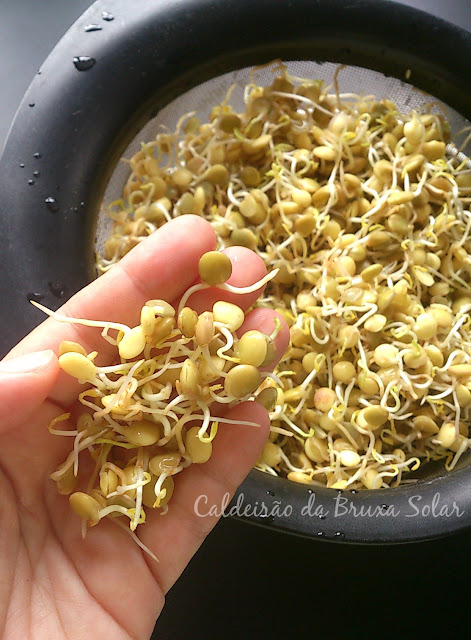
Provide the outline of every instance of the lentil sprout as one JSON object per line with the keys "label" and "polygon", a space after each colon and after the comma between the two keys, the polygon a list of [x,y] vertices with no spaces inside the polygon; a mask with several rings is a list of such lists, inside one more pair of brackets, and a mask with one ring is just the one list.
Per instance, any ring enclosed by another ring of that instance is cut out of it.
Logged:
{"label": "lentil sprout", "polygon": [[[219,424],[258,424],[214,416],[218,406],[232,407],[242,401],[255,400],[274,374],[261,372],[253,365],[237,364],[239,338],[236,333],[245,318],[244,311],[234,303],[215,302],[212,312],[197,313],[182,302],[178,311],[164,300],[150,300],[142,307],[140,324],[135,327],[113,322],[87,320],[62,316],[35,302],[33,304],[58,321],[102,328],[102,337],[117,349],[109,365],[97,366],[94,361],[99,354],[96,350],[88,355],[80,344],[65,340],[59,347],[59,364],[64,371],[86,386],[77,397],[85,409],[75,420],[75,429],[60,429],[59,424],[71,418],[70,412],[63,414],[52,421],[48,428],[51,434],[72,438],[73,445],[67,458],[51,475],[60,494],[69,495],[71,509],[82,518],[85,536],[86,525],[94,526],[107,516],[122,527],[121,516],[129,517],[129,528],[124,527],[141,547],[155,558],[133,532],[146,520],[146,510],[157,509],[165,515],[174,490],[174,476],[192,464],[202,464],[209,460]],[[227,255],[220,261],[212,252],[201,257],[200,266],[208,275],[207,282],[218,281],[218,288],[244,293],[257,290],[276,275],[276,270],[251,286],[238,288],[222,282],[220,264],[226,265]],[[95,468],[89,476],[83,469],[83,457],[89,453]],[[193,290],[211,287],[205,282],[191,288],[183,297],[187,299]],[[260,402],[265,406],[270,399],[264,392]],[[278,319],[271,338],[277,334],[281,326]],[[218,277],[208,268],[208,258]],[[75,490],[79,483],[87,487],[80,491]],[[230,269],[225,268],[226,277],[230,277]]]}
{"label": "lentil sprout", "polygon": [[[103,271],[113,266],[134,245],[173,217],[193,213],[207,218],[218,236],[219,249],[238,244],[255,250],[269,268],[279,270],[256,305],[275,308],[290,325],[291,346],[275,370],[282,387],[268,379],[263,384],[276,388],[275,406],[271,412],[272,433],[255,468],[293,481],[342,489],[380,489],[408,482],[406,473],[431,460],[443,458],[450,471],[470,445],[468,430],[471,402],[471,228],[471,163],[451,139],[447,118],[431,103],[403,115],[392,100],[338,92],[338,71],[331,88],[321,80],[292,79],[282,63],[276,62],[274,83],[265,88],[252,81],[245,89],[245,112],[235,113],[227,100],[212,109],[210,121],[202,124],[194,116],[182,117],[174,133],[160,133],[129,160],[130,174],[121,200],[110,205],[109,213],[115,222],[98,267]],[[266,344],[254,331],[241,342],[242,362],[248,367],[260,364]]]}

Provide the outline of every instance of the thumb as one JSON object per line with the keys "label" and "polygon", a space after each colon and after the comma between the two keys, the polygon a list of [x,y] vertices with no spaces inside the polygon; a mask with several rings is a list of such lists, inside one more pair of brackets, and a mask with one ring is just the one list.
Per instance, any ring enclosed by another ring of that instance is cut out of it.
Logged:
{"label": "thumb", "polygon": [[35,413],[51,391],[56,381],[59,370],[58,359],[52,350],[44,350],[0,361],[0,435],[10,429],[17,426],[26,420]]}

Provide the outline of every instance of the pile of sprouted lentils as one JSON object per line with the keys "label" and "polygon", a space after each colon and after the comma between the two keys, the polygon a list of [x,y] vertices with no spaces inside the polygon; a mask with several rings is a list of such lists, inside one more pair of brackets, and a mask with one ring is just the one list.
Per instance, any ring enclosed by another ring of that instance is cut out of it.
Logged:
{"label": "pile of sprouted lentils", "polygon": [[[330,88],[321,81],[291,77],[282,63],[276,61],[274,83],[264,88],[251,81],[244,90],[245,111],[237,114],[229,104],[231,89],[225,101],[212,109],[210,122],[201,124],[192,113],[181,118],[174,132],[163,130],[129,159],[130,172],[122,198],[106,208],[114,224],[97,264],[102,272],[113,267],[131,248],[174,217],[194,213],[208,220],[217,234],[219,249],[238,244],[254,250],[264,261],[269,272],[266,289],[255,305],[275,309],[287,320],[291,335],[290,347],[275,370],[261,382],[271,417],[272,431],[255,468],[300,483],[344,489],[374,489],[392,487],[407,481],[406,473],[431,460],[444,458],[450,471],[470,445],[467,426],[471,404],[471,287],[470,229],[471,170],[468,159],[450,139],[450,126],[440,108],[430,101],[408,115],[401,114],[392,100],[339,92],[337,70]],[[182,364],[155,377],[164,360],[152,358],[147,344],[144,361],[131,361],[99,374],[81,401],[98,413],[77,426],[88,434],[74,449],[87,447],[106,414],[124,446],[135,446],[121,417],[144,411],[149,424],[169,435],[173,420],[180,423],[199,410],[203,427],[191,431],[191,446],[177,440],[171,462],[157,466],[140,447],[130,469],[106,462],[111,445],[104,434],[96,456],[101,488],[95,519],[112,512],[113,506],[131,516],[132,529],[139,523],[141,501],[151,506],[166,504],[172,491],[172,476],[188,463],[190,447],[209,448],[209,403],[219,393],[182,399]],[[213,314],[216,334],[206,346],[185,335],[165,345],[187,357],[187,376],[224,376],[228,403],[241,396],[227,389],[227,379],[241,364],[252,368],[254,379],[247,392],[254,393],[262,380],[254,373],[262,361],[250,347]],[[174,324],[170,311],[157,322]],[[178,399],[168,400],[175,384]]]}
{"label": "pile of sprouted lentils", "polygon": [[[260,372],[258,367],[272,364],[276,356],[274,341],[282,323],[276,318],[272,334],[268,337],[256,330],[245,331],[238,340],[236,333],[245,321],[245,313],[238,305],[223,301],[214,302],[212,311],[199,314],[186,304],[193,293],[212,287],[238,294],[256,291],[277,274],[275,270],[249,287],[235,287],[227,283],[232,271],[232,264],[228,256],[218,251],[204,253],[199,262],[200,283],[190,287],[182,297],[177,310],[165,300],[148,300],[141,309],[139,325],[132,327],[119,323],[71,318],[51,311],[39,304],[35,305],[57,320],[102,328],[102,337],[118,351],[111,365],[97,366],[94,361],[99,352],[87,353],[79,343],[64,341],[59,346],[59,364],[63,370],[88,387],[78,395],[80,403],[90,411],[78,414],[75,430],[61,430],[58,424],[71,418],[71,413],[63,413],[49,424],[50,434],[74,438],[74,445],[68,457],[51,476],[59,492],[70,496],[70,506],[83,519],[84,533],[86,524],[94,525],[108,515],[119,525],[124,526],[117,516],[129,517],[129,531],[139,546],[155,557],[133,533],[146,519],[145,509],[159,509],[165,514],[174,489],[174,476],[190,465],[208,462],[212,452],[212,444],[220,423],[258,425],[223,417],[214,417],[214,407],[223,407],[253,398],[268,409],[274,408],[277,393],[274,387],[263,387],[262,381],[275,377],[272,373]],[[79,480],[80,453],[89,451],[95,464],[84,491],[74,491]]]}

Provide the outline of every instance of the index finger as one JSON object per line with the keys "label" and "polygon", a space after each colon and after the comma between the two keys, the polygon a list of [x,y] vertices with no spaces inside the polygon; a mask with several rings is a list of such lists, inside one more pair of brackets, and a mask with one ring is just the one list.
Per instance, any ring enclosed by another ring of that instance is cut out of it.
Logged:
{"label": "index finger", "polygon": [[[197,216],[186,215],[172,220],[155,232],[147,239],[138,245],[115,266],[76,294],[58,310],[59,314],[69,317],[122,323],[132,326],[138,322],[140,309],[149,298],[161,298],[171,301],[182,294],[197,278],[199,260],[202,254],[213,249],[216,243],[215,235],[209,223]],[[114,348],[101,338],[100,332],[77,324],[59,323],[52,318],[48,318],[34,330],[9,353],[7,358],[36,350],[49,348],[56,350],[61,341],[66,340],[78,342],[89,352],[99,350],[105,357],[113,352]]]}
{"label": "index finger", "polygon": [[[61,315],[74,318],[122,323],[132,326],[138,323],[141,308],[150,298],[162,298],[171,301],[182,294],[197,278],[199,260],[202,254],[213,249],[216,243],[215,235],[209,223],[197,216],[185,215],[169,222],[136,247],[114,267],[75,295],[57,311]],[[82,345],[87,352],[98,351],[103,361],[115,354],[116,348],[103,339],[100,330],[77,324],[57,322],[54,318],[48,318],[8,354],[7,358],[18,356],[29,352],[51,348],[56,352],[60,343],[65,340],[76,342]],[[50,399],[64,407],[73,402],[82,387],[75,379],[62,372]]]}

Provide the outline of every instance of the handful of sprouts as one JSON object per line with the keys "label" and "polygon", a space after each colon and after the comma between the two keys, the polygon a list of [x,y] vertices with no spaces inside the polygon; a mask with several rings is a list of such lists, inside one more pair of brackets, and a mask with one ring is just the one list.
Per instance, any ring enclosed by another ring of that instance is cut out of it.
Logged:
{"label": "handful of sprouts", "polygon": [[[190,465],[206,463],[212,454],[212,444],[221,423],[248,424],[224,417],[220,410],[254,398],[270,409],[276,398],[276,390],[268,385],[272,373],[261,373],[257,367],[270,365],[277,356],[273,341],[282,325],[278,319],[271,337],[253,329],[238,337],[237,333],[245,319],[244,311],[234,303],[216,301],[212,310],[198,314],[186,303],[194,292],[213,286],[234,293],[248,293],[257,290],[276,275],[275,271],[251,286],[237,288],[226,283],[232,272],[231,260],[221,252],[209,252],[200,257],[199,268],[202,283],[194,285],[182,297],[178,310],[164,300],[148,300],[141,309],[139,326],[131,327],[113,322],[92,321],[61,316],[35,303],[41,309],[58,320],[102,328],[102,337],[117,348],[115,361],[105,366],[97,366],[94,362],[98,352],[87,353],[79,343],[62,342],[59,351],[59,364],[63,370],[88,387],[78,395],[80,403],[88,410],[77,417],[75,430],[60,430],[59,422],[71,418],[69,413],[61,415],[49,425],[51,434],[73,438],[73,446],[67,458],[51,476],[61,494],[70,494],[70,507],[91,527],[105,517],[116,519],[125,516],[129,518],[130,532],[141,547],[141,541],[131,533],[146,519],[145,509],[158,509],[165,515],[174,490],[174,476]],[[83,455],[88,452],[94,463],[92,472],[87,479],[81,474]],[[75,491],[78,481],[87,486],[82,490]]]}
{"label": "handful of sprouts", "polygon": [[115,221],[112,235],[106,241],[100,268],[106,271],[147,234],[173,217],[193,213],[205,217],[213,226],[221,246],[242,245],[251,248],[277,273],[257,305],[271,307],[284,316],[291,330],[291,347],[275,371],[281,382],[271,424],[290,433],[291,438],[274,429],[256,468],[301,483],[353,489],[374,489],[397,485],[423,462],[444,457],[450,471],[471,444],[468,434],[471,400],[471,212],[471,162],[450,139],[449,123],[433,103],[425,103],[421,110],[403,115],[392,100],[340,92],[336,73],[332,90],[321,81],[290,77],[282,63],[276,63],[277,75],[269,88],[252,82],[245,87],[245,111],[237,114],[226,101],[213,108],[209,122],[201,124],[191,113],[181,119],[174,134],[164,131],[133,155],[123,200],[112,204],[109,213]]}

